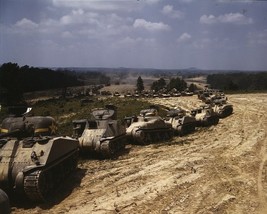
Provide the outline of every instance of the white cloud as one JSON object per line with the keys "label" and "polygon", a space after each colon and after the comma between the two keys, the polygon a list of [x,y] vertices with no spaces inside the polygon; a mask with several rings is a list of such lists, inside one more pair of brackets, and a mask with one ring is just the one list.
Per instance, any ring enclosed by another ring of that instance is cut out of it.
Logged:
{"label": "white cloud", "polygon": [[20,28],[28,30],[26,29],[34,29],[38,27],[38,26],[39,25],[34,22],[26,18],[23,18],[23,19],[17,22],[16,22],[15,26]]}
{"label": "white cloud", "polygon": [[178,1],[188,3],[193,2],[193,0],[180,0]]}
{"label": "white cloud", "polygon": [[165,5],[162,10],[162,12],[163,14],[172,18],[176,18],[179,19],[184,17],[184,13],[178,10],[174,10],[172,5]]}
{"label": "white cloud", "polygon": [[150,22],[143,19],[136,19],[133,25],[134,28],[141,28],[145,29],[149,31],[166,31],[170,30],[170,26],[161,22]]}
{"label": "white cloud", "polygon": [[86,13],[82,10],[81,9],[77,10],[73,10],[71,13],[71,14],[61,17],[60,22],[60,23],[64,25],[75,24],[98,24],[98,21],[99,17],[97,13],[90,12]]}
{"label": "white cloud", "polygon": [[[139,1],[135,0],[130,1],[122,0],[115,0],[117,1],[111,0],[52,0],[54,6],[59,7],[76,8],[76,9],[80,8],[94,10],[112,11],[119,10],[125,10],[129,11],[136,10],[136,8],[140,5]],[[146,0],[145,3],[150,4],[158,2],[160,0]]]}
{"label": "white cloud", "polygon": [[140,0],[138,1],[143,1],[148,4],[155,4],[161,1],[159,0]]}
{"label": "white cloud", "polygon": [[203,14],[200,18],[200,23],[205,24],[212,24],[217,22],[217,18],[213,15],[208,15],[210,16],[204,15]]}
{"label": "white cloud", "polygon": [[183,43],[188,41],[193,37],[191,35],[187,33],[183,33],[177,40],[178,43]]}
{"label": "white cloud", "polygon": [[252,18],[247,17],[240,13],[229,13],[227,14],[221,15],[216,17],[213,15],[208,15],[210,16],[204,15],[203,14],[200,18],[200,23],[205,24],[223,23],[237,24],[239,25],[252,24],[253,22]]}
{"label": "white cloud", "polygon": [[152,38],[144,38],[140,37],[134,38],[128,36],[124,38],[119,40],[116,44],[115,42],[115,47],[119,48],[124,47],[135,47],[137,44],[137,46],[142,45],[155,45],[156,40]]}

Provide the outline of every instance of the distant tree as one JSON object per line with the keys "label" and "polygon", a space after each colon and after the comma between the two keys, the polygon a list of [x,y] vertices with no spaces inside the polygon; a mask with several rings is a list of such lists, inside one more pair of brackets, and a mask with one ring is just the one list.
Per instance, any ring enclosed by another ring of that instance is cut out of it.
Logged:
{"label": "distant tree", "polygon": [[140,75],[137,80],[136,87],[138,92],[140,92],[144,90],[144,86],[143,81]]}
{"label": "distant tree", "polygon": [[194,92],[198,89],[196,85],[192,83],[188,86],[190,87],[188,88],[190,92]]}
{"label": "distant tree", "polygon": [[10,63],[8,63],[3,64],[0,68],[0,88],[6,92],[5,97],[6,95],[6,99],[5,101],[8,105],[12,105],[21,101],[23,96],[23,88],[21,82],[22,78],[20,70],[19,71],[19,66],[15,63],[8,62]]}
{"label": "distant tree", "polygon": [[151,86],[151,90],[153,90],[157,92],[158,91],[166,87],[166,82],[164,78],[160,78],[159,80],[153,82]]}
{"label": "distant tree", "polygon": [[184,80],[179,78],[179,77],[175,78],[172,78],[167,86],[168,91],[169,90],[172,90],[174,88],[178,90],[178,91],[182,91],[186,89],[187,88],[187,84]]}

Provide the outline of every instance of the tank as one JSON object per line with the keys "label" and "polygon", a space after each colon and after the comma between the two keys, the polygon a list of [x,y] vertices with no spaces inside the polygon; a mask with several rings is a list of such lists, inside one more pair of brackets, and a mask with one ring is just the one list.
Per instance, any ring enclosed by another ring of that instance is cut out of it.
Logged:
{"label": "tank", "polygon": [[151,108],[145,109],[140,111],[140,115],[138,116],[126,117],[125,120],[128,126],[126,130],[127,135],[132,139],[133,143],[144,145],[158,141],[170,139],[173,135],[173,131],[172,126],[171,124],[167,123],[159,116],[158,117],[158,112],[157,108],[153,107],[149,107]]}
{"label": "tank", "polygon": [[3,214],[10,214],[11,212],[10,206],[9,199],[6,193],[1,189],[0,190],[0,213]]}
{"label": "tank", "polygon": [[86,154],[90,154],[97,157],[102,158],[112,158],[116,156],[121,151],[125,148],[126,143],[127,139],[126,132],[126,127],[121,122],[117,120],[117,107],[113,105],[106,105],[105,108],[101,108],[93,109],[91,114],[92,116],[91,120],[84,119],[80,120],[74,120],[73,123],[74,137],[78,138],[81,153]]}
{"label": "tank", "polygon": [[224,99],[215,99],[213,103],[213,107],[212,107],[214,111],[220,118],[224,118],[232,114],[233,112],[233,105],[229,103]]}
{"label": "tank", "polygon": [[57,127],[55,121],[52,117],[24,117],[9,117],[3,120],[1,128],[0,139],[0,188],[4,190],[11,198],[20,199],[28,199],[35,202],[41,202],[49,200],[50,197],[53,196],[58,186],[65,180],[69,173],[75,170],[77,166],[79,144],[77,140],[69,137],[55,136]]}
{"label": "tank", "polygon": [[195,117],[186,114],[186,111],[185,111],[180,108],[176,108],[174,109],[170,109],[167,113],[167,117],[165,120],[166,122],[171,124],[173,129],[174,129],[175,134],[180,135],[178,136],[183,136],[187,134],[191,133],[196,130],[195,129],[196,125],[196,121]]}
{"label": "tank", "polygon": [[191,115],[195,117],[196,121],[196,126],[208,126],[215,125],[219,122],[219,118],[217,114],[214,111],[210,105],[203,105],[199,108],[195,109],[191,111]]}

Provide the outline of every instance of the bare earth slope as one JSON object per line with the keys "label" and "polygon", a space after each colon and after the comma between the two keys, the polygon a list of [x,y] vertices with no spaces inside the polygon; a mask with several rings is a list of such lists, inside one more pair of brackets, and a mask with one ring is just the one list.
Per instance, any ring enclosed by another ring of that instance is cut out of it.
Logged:
{"label": "bare earth slope", "polygon": [[[201,213],[267,213],[267,104],[267,94],[228,95],[229,100],[234,106],[234,114],[220,121],[218,125],[207,128],[201,128],[191,135],[184,137],[177,137],[170,141],[155,145],[143,146],[130,146],[128,153],[121,156],[116,160],[99,161],[93,160],[82,160],[76,174],[72,176],[60,190],[61,197],[52,204],[33,207],[12,207],[13,213],[56,213],[69,213],[73,214],[96,213]],[[196,97],[190,97],[159,99],[154,99],[150,102],[167,106],[178,105],[187,109],[198,106],[200,104]]]}

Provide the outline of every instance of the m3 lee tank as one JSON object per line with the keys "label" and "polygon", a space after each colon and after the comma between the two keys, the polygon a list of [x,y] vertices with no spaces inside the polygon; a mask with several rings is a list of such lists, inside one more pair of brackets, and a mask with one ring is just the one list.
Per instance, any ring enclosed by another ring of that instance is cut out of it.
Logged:
{"label": "m3 lee tank", "polygon": [[173,131],[172,126],[171,124],[165,122],[158,114],[158,110],[154,107],[149,107],[151,108],[145,109],[140,111],[140,115],[139,116],[127,117],[125,118],[126,124],[127,122],[128,127],[126,131],[127,135],[131,137],[133,142],[139,144],[147,144],[152,143],[157,141],[166,140],[170,139],[173,135]]}
{"label": "m3 lee tank", "polygon": [[202,105],[202,106],[196,109],[194,109],[191,111],[191,115],[195,117],[196,121],[196,125],[199,126],[209,126],[218,124],[219,120],[219,118],[217,114],[214,111],[210,105]]}
{"label": "m3 lee tank", "polygon": [[233,105],[229,103],[224,99],[217,99],[213,101],[212,106],[212,107],[214,111],[220,118],[224,118],[232,114],[233,112]]}
{"label": "m3 lee tank", "polygon": [[165,120],[165,122],[172,124],[172,126],[174,130],[175,133],[180,136],[183,136],[192,132],[195,131],[196,124],[196,120],[195,117],[188,115],[187,115],[185,111],[180,108],[175,108],[177,109],[170,109],[167,113],[167,117]]}
{"label": "m3 lee tank", "polygon": [[126,128],[121,122],[117,120],[117,107],[113,105],[106,105],[105,108],[99,108],[93,109],[92,114],[92,120],[83,119],[83,120],[73,120],[74,137],[78,138],[79,142],[80,148],[81,153],[87,154],[91,154],[97,156],[101,158],[111,158],[117,155],[119,151],[123,150],[125,147],[127,139],[126,132]]}
{"label": "m3 lee tank", "polygon": [[0,140],[0,188],[4,190],[11,197],[22,199],[27,198],[33,201],[38,202],[45,201],[52,197],[58,187],[65,179],[68,174],[76,169],[77,165],[78,151],[78,140],[69,137],[55,136],[56,128],[57,127],[55,121],[52,117],[24,117],[9,117],[3,120],[1,127]]}

